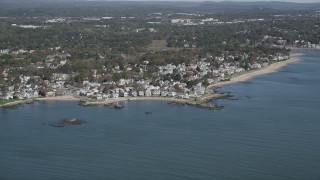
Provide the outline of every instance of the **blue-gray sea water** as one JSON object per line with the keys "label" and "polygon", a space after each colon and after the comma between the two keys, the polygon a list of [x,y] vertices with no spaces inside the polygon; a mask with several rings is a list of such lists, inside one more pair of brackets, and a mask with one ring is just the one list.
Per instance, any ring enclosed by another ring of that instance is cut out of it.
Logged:
{"label": "blue-gray sea water", "polygon": [[[225,107],[220,111],[212,111],[186,106],[169,105],[164,102],[151,101],[133,102],[124,103],[125,109],[115,110],[105,106],[89,107],[81,107],[75,102],[40,102],[30,105],[24,105],[14,109],[0,109],[0,179],[42,179],[147,179],[271,179],[320,179],[320,51],[300,51],[306,54],[300,58],[304,61],[290,64],[276,73],[259,76],[253,79],[248,83],[240,83],[224,87],[219,91],[230,92],[237,100],[218,100],[214,102]],[[86,120],[86,124],[61,128],[52,127],[48,125],[64,118],[75,118]]]}

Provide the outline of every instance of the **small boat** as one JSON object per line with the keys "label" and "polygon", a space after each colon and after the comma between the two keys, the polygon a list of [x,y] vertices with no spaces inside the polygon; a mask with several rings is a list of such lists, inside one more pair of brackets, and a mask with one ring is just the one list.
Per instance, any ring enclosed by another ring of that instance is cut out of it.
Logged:
{"label": "small boat", "polygon": [[115,104],[114,105],[114,109],[121,109],[125,107],[123,106],[122,106],[117,103]]}
{"label": "small boat", "polygon": [[152,114],[152,112],[145,112],[146,115],[148,115]]}

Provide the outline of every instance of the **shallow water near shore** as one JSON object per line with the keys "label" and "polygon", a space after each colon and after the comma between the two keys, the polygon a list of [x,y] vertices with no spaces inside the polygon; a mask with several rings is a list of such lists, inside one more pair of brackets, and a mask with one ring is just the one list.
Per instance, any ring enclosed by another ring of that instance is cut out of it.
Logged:
{"label": "shallow water near shore", "polygon": [[[165,102],[157,101],[134,101],[120,103],[126,107],[118,111],[107,106],[81,107],[75,102],[38,102],[34,104],[20,106],[16,109],[0,109],[0,179],[320,179],[320,93],[320,51],[298,51],[307,54],[300,57],[303,61],[290,64],[276,73],[259,76],[253,79],[248,83],[241,83],[225,86],[219,91],[228,92],[239,100],[216,100],[215,103],[226,107],[220,111],[212,111],[186,106],[169,105]],[[82,125],[73,125],[57,128],[47,125],[66,118],[78,118],[87,121]]]}

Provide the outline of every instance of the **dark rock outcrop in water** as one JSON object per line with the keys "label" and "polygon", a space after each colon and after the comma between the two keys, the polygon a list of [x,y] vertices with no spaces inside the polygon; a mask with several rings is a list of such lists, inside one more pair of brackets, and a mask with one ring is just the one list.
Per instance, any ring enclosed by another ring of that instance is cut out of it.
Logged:
{"label": "dark rock outcrop in water", "polygon": [[114,104],[114,109],[123,109],[125,107],[123,106],[118,104]]}
{"label": "dark rock outcrop in water", "polygon": [[169,102],[168,104],[183,105],[187,105],[192,106],[203,109],[213,110],[215,111],[220,110],[224,107],[223,106],[215,105],[216,104],[211,104],[211,103],[207,101],[199,102],[191,102],[185,101],[187,102],[171,101],[173,102]]}
{"label": "dark rock outcrop in water", "polygon": [[79,119],[73,118],[75,119],[64,119],[55,123],[52,123],[48,124],[49,126],[56,127],[61,128],[59,127],[64,127],[70,125],[81,125],[87,122],[84,121]]}
{"label": "dark rock outcrop in water", "polygon": [[86,103],[88,102],[84,100],[80,100],[79,103],[80,106],[90,106],[90,104]]}

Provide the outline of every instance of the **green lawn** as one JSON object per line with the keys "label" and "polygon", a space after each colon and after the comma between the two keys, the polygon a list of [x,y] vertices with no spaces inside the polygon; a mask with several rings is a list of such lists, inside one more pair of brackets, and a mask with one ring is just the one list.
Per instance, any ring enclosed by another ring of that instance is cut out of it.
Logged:
{"label": "green lawn", "polygon": [[17,101],[20,101],[16,99],[4,100],[0,99],[0,107],[1,105],[5,105],[5,104]]}

